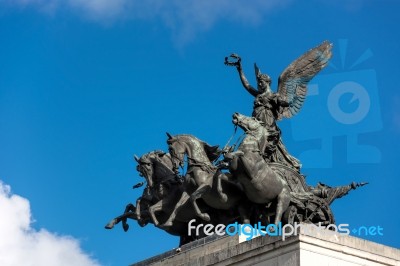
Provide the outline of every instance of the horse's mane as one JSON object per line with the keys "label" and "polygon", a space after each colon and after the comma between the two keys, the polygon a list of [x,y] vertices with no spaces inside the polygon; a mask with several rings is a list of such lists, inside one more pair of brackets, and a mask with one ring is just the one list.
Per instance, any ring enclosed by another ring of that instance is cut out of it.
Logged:
{"label": "horse's mane", "polygon": [[155,159],[155,162],[153,163],[159,163],[159,165],[162,165],[164,173],[165,172],[169,172],[167,171],[173,172],[172,169],[172,163],[171,158],[169,153],[166,153],[162,151],[157,151],[159,150],[155,151],[154,150],[154,155],[156,155],[154,159]]}
{"label": "horse's mane", "polygon": [[215,160],[219,157],[221,153],[219,147],[219,145],[212,146],[205,142],[192,135],[188,134],[181,134],[173,136],[176,137],[183,137],[195,139],[197,141],[202,145],[207,156],[211,162]]}
{"label": "horse's mane", "polygon": [[205,142],[203,142],[204,149],[206,153],[208,158],[209,158],[211,162],[215,160],[219,157],[221,153],[219,147],[219,145],[211,146]]}
{"label": "horse's mane", "polygon": [[143,155],[142,157],[151,162],[153,170],[153,180],[154,184],[158,184],[162,183],[165,184],[169,184],[176,183],[175,178],[173,178],[175,175],[173,170],[171,169],[173,168],[171,158],[169,153],[166,153],[160,150],[156,150]]}

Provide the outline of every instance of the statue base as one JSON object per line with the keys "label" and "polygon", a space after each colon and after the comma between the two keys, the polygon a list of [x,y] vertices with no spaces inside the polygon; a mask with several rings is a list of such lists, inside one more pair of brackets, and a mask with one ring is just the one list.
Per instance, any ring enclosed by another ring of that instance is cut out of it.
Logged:
{"label": "statue base", "polygon": [[282,236],[258,236],[246,241],[246,236],[218,236],[214,235],[189,243],[177,249],[156,256],[137,263],[132,264],[132,266],[153,265],[200,265],[260,265],[311,266],[338,265],[342,266],[361,265],[395,265],[400,266],[400,249],[390,247],[362,239],[346,235],[342,235],[331,231],[317,228],[313,226],[305,226],[299,229],[298,235],[287,237],[283,240]]}

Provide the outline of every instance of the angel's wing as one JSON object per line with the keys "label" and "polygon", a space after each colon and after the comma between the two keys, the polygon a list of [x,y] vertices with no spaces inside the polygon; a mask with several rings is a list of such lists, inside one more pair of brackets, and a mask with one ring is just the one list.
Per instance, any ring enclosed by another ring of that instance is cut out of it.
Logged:
{"label": "angel's wing", "polygon": [[278,86],[278,93],[283,99],[289,103],[289,106],[283,107],[279,111],[278,120],[284,117],[289,118],[297,114],[300,110],[304,102],[307,92],[307,85],[310,80],[327,65],[328,61],[331,57],[331,52],[332,44],[326,41],[323,42],[323,43],[307,52],[289,65],[279,77]]}

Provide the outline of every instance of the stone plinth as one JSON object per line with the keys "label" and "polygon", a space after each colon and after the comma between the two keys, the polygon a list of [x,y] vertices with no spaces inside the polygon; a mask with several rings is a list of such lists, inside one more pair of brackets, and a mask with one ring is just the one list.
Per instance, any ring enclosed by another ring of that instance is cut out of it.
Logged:
{"label": "stone plinth", "polygon": [[134,264],[131,266],[154,265],[168,265],[173,266],[188,265],[192,266],[197,265],[240,265],[259,266],[263,265],[306,266],[331,266],[336,265],[340,266],[361,265],[396,265],[400,266],[400,250],[351,236],[338,234],[331,231],[323,230],[312,227],[302,228],[299,231],[299,235],[287,237],[284,241],[281,236],[260,236],[247,241],[244,240],[243,236],[221,236],[223,237],[212,236],[193,242],[183,246],[179,249],[170,251]]}

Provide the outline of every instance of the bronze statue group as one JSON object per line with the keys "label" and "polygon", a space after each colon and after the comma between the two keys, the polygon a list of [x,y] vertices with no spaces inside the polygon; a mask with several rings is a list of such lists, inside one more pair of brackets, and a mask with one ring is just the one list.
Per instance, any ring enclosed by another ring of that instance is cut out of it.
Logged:
{"label": "bronze statue group", "polygon": [[[327,225],[336,223],[329,205],[337,198],[344,197],[350,190],[365,184],[353,183],[347,186],[332,187],[319,183],[314,187],[307,185],[305,178],[300,172],[301,166],[299,160],[290,155],[283,143],[277,121],[286,118],[290,118],[298,113],[303,105],[307,92],[307,85],[311,79],[327,65],[330,58],[332,45],[326,41],[305,53],[289,65],[279,76],[277,93],[271,91],[271,78],[254,65],[257,83],[257,89],[250,85],[243,72],[240,58],[236,53],[225,58],[225,65],[236,67],[243,87],[254,97],[253,113],[251,117],[237,113],[233,114],[232,122],[246,133],[237,148],[212,146],[192,135],[182,134],[173,136],[167,133],[168,153],[161,151],[152,151],[140,157],[135,157],[138,173],[146,179],[146,186],[141,197],[137,198],[136,205],[129,204],[122,215],[112,219],[106,226],[107,230],[122,221],[123,229],[128,230],[127,218],[136,219],[141,227],[151,223],[169,233],[180,237],[180,246],[205,235],[188,235],[188,223],[195,218],[198,224],[229,224],[235,222],[246,224],[255,224],[260,222],[266,225],[272,223],[292,224],[301,222]],[[186,168],[186,172],[182,177],[179,173],[179,167]]]}

